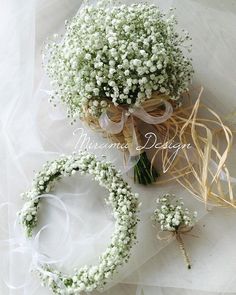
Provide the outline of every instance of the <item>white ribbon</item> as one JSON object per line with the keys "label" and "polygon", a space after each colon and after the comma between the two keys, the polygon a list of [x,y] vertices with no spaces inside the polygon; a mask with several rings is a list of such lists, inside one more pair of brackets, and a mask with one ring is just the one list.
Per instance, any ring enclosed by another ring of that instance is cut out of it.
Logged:
{"label": "white ribbon", "polygon": [[126,122],[129,116],[133,116],[138,118],[144,122],[148,124],[156,125],[164,122],[170,118],[173,112],[173,108],[171,104],[167,101],[163,99],[163,103],[165,106],[165,111],[163,115],[159,116],[153,116],[147,113],[143,107],[134,108],[132,112],[131,111],[123,110],[122,113],[120,122],[113,122],[109,117],[107,113],[103,113],[100,117],[99,119],[99,123],[102,129],[106,130],[108,133],[112,134],[116,134],[120,133],[123,129]]}
{"label": "white ribbon", "polygon": [[[67,290],[63,283],[57,275],[53,273],[47,271],[41,266],[46,264],[48,265],[59,263],[63,263],[70,254],[71,252],[71,247],[66,255],[60,258],[54,259],[50,258],[48,255],[39,252],[39,243],[40,237],[43,231],[44,231],[51,226],[48,224],[42,227],[37,233],[33,239],[26,239],[21,231],[18,233],[17,227],[20,221],[18,216],[14,223],[13,232],[13,236],[8,239],[4,239],[0,240],[0,246],[9,246],[6,248],[10,248],[10,253],[18,253],[18,255],[28,255],[30,258],[30,264],[28,270],[29,274],[33,270],[35,270],[46,276],[50,276],[61,288]],[[53,195],[45,195],[47,194],[36,197],[39,198],[50,198],[56,200],[61,206],[65,214],[66,221],[65,228],[65,236],[61,240],[61,244],[64,244],[68,239],[70,237],[69,232],[70,223],[68,210],[63,202],[57,197]],[[4,282],[9,289],[16,290],[23,289],[30,285],[30,278],[28,278],[23,282],[16,285],[9,283],[7,279],[3,279]],[[15,205],[8,202],[0,204],[0,211],[6,206]],[[4,255],[3,259],[9,255]]]}

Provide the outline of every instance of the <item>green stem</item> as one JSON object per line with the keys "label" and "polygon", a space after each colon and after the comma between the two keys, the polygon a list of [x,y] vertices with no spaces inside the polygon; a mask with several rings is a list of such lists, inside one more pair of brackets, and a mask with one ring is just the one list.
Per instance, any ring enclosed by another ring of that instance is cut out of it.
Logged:
{"label": "green stem", "polygon": [[156,180],[159,175],[157,171],[156,171],[154,167],[151,167],[151,164],[145,152],[144,152],[140,154],[140,158],[138,162],[136,164],[134,168],[134,181],[144,185],[147,185],[152,183],[156,181]]}

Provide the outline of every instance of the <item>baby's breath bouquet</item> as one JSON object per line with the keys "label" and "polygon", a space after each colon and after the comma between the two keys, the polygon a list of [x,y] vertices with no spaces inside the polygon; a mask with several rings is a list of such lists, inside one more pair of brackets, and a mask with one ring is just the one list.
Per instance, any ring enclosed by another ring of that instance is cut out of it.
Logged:
{"label": "baby's breath bouquet", "polygon": [[[72,21],[66,22],[66,30],[61,39],[48,42],[45,52],[44,64],[53,88],[51,99],[58,98],[67,106],[68,116],[75,120],[79,118],[97,131],[101,131],[116,144],[121,144],[122,149],[126,151],[125,156],[134,167],[134,179],[138,182],[144,184],[154,183],[159,173],[153,167],[154,160],[157,156],[164,172],[168,166],[169,179],[175,179],[197,197],[202,199],[206,203],[208,199],[212,202],[225,206],[231,205],[235,206],[230,174],[227,167],[227,157],[232,145],[233,136],[230,128],[226,126],[216,112],[200,103],[202,89],[195,103],[190,100],[184,101],[184,95],[187,91],[193,72],[191,61],[187,54],[191,48],[189,35],[184,31],[177,29],[177,22],[172,10],[166,14],[162,13],[157,6],[145,3],[126,5],[119,5],[106,0],[95,5],[84,4]],[[161,145],[157,148],[152,158],[148,158],[145,147],[147,140],[143,142],[150,129],[155,131]],[[173,150],[164,147],[172,142],[179,143],[181,147],[190,145],[193,149],[189,150],[183,148],[170,165],[170,159],[173,155]],[[226,179],[229,193],[223,195],[222,180]],[[225,146],[220,151],[219,147],[219,141]],[[205,116],[198,113],[203,108]]]}
{"label": "baby's breath bouquet", "polygon": [[[163,120],[168,118],[163,107],[163,100],[177,101],[182,93],[188,90],[188,86],[193,72],[190,59],[183,54],[183,45],[189,38],[188,33],[178,34],[175,29],[176,20],[171,12],[167,15],[163,14],[157,6],[143,3],[130,5],[112,6],[108,3],[102,2],[95,6],[86,4],[70,22],[66,22],[66,33],[60,42],[52,42],[48,44],[45,65],[55,91],[51,98],[58,97],[67,105],[69,116],[73,118],[78,117],[92,125],[104,129],[115,141],[126,143],[131,155],[139,155],[139,160],[135,167],[135,177],[140,183],[147,184],[155,181],[158,174],[151,165],[144,151],[135,150],[133,142],[133,135],[135,131],[138,143],[141,144],[140,134],[138,125],[141,121],[149,123],[145,117],[151,116],[154,124],[158,117],[164,116]],[[172,105],[168,104],[170,115]]]}

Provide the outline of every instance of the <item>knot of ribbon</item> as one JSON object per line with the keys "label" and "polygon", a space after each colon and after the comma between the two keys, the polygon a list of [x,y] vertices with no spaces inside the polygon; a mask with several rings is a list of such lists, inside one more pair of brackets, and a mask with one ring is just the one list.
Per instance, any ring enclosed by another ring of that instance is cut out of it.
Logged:
{"label": "knot of ribbon", "polygon": [[[177,237],[177,235],[181,235],[181,234],[185,235],[189,235],[193,237],[197,237],[197,236],[190,233],[192,231],[193,227],[181,226],[179,228],[174,231],[159,231],[157,234],[157,239],[159,240],[163,240],[170,241],[172,239]],[[160,235],[163,233],[165,235]]]}
{"label": "knot of ribbon", "polygon": [[[170,102],[167,101],[168,97],[162,95],[154,94],[152,98],[144,102],[141,106],[137,107],[130,108],[126,105],[115,106],[111,104],[106,112],[101,115],[99,119],[99,124],[102,129],[108,133],[112,135],[119,135],[118,141],[124,142],[128,144],[128,148],[131,155],[134,156],[140,153],[136,148],[140,142],[140,136],[138,128],[138,120],[147,124],[157,125],[162,123],[168,120],[171,116],[173,112],[173,108]],[[166,108],[163,112],[163,105]]]}

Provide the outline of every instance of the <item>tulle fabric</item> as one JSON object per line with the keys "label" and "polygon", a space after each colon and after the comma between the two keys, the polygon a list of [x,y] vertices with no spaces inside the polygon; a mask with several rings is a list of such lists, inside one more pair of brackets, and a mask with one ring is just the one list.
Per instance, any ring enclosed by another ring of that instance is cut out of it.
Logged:
{"label": "tulle fabric", "polygon": [[[81,140],[81,134],[86,134],[92,144],[89,149],[100,157],[104,156],[124,172],[123,163],[123,155],[115,150],[95,148],[93,143],[104,143],[108,141],[87,128],[79,121],[71,125],[63,106],[59,105],[55,108],[48,102],[50,85],[41,67],[41,49],[46,38],[54,33],[63,32],[64,20],[76,14],[81,4],[78,0],[9,0],[3,0],[1,4],[0,18],[1,46],[0,59],[1,97],[0,120],[1,137],[0,154],[1,159],[0,180],[1,185],[0,194],[0,244],[1,254],[0,277],[0,294],[41,295],[51,294],[49,290],[40,286],[39,279],[29,271],[40,261],[57,262],[57,267],[67,273],[71,273],[74,267],[79,267],[85,264],[96,263],[100,253],[105,250],[114,228],[114,222],[110,209],[103,203],[107,192],[88,176],[75,176],[64,179],[57,184],[53,195],[45,196],[42,202],[37,240],[28,241],[24,238],[16,217],[16,213],[24,203],[20,198],[20,193],[30,188],[34,172],[40,169],[45,161],[54,159],[62,153],[70,153],[87,147]],[[124,173],[125,178],[140,195],[141,208],[138,235],[139,242],[133,249],[131,259],[105,288],[104,295],[159,295],[180,294],[204,295],[236,293],[236,258],[235,249],[236,233],[234,228],[236,212],[232,209],[215,209],[207,212],[204,206],[174,183],[156,186],[145,187],[134,185],[132,179]],[[233,112],[236,110],[235,89],[236,63],[234,56],[236,45],[234,30],[236,24],[235,7],[233,1],[182,0],[184,1],[156,1],[164,10],[171,6],[176,7],[181,26],[188,29],[193,38],[193,61],[196,72],[193,87],[204,86],[203,100],[230,121],[235,119]],[[150,217],[154,210],[156,197],[166,192],[174,193],[184,198],[189,207],[198,211],[200,221],[192,233],[199,237],[185,236],[186,245],[192,259],[193,267],[192,271],[186,270],[175,241],[159,241],[156,237],[157,230],[153,227]],[[235,146],[229,162],[235,171]]]}

